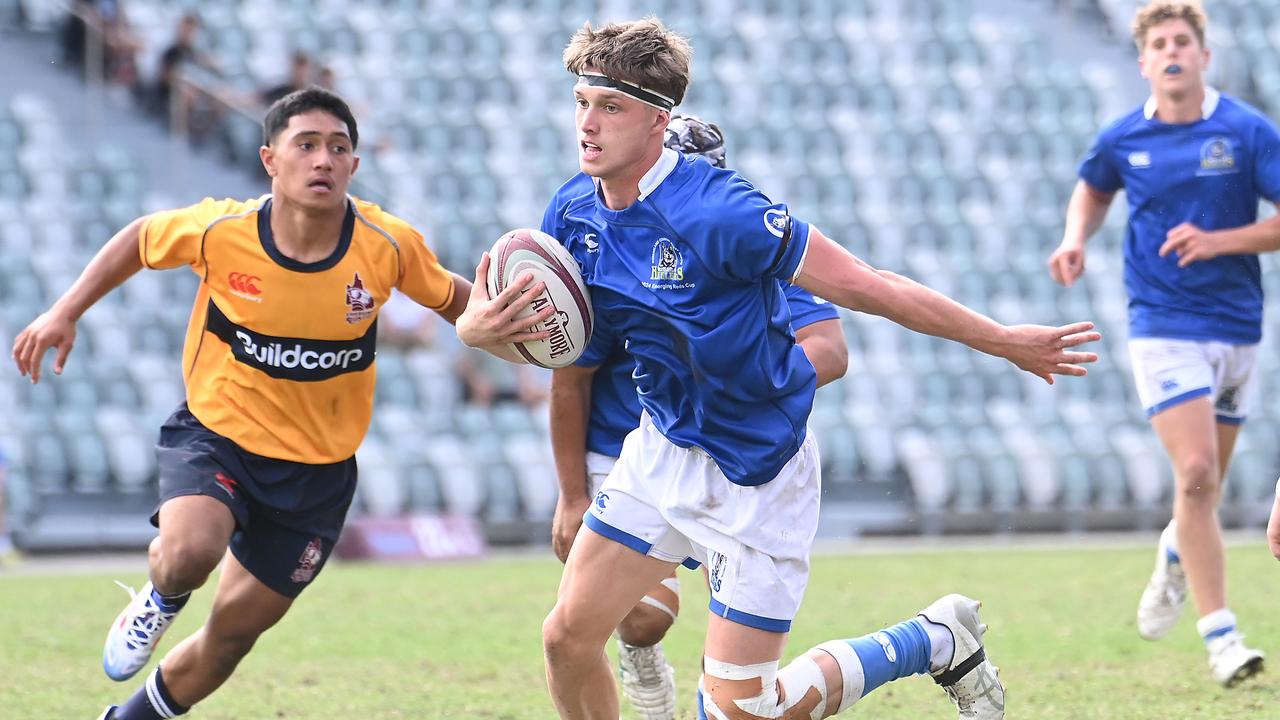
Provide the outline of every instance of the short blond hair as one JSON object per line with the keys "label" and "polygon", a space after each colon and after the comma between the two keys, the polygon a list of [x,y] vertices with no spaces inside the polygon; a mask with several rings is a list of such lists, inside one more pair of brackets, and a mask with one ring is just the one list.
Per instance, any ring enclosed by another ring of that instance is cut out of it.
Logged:
{"label": "short blond hair", "polygon": [[1154,26],[1168,21],[1180,19],[1186,21],[1191,27],[1196,36],[1201,47],[1205,47],[1205,36],[1208,20],[1207,15],[1199,2],[1190,1],[1172,2],[1164,2],[1154,0],[1137,11],[1131,26],[1132,37],[1140,53],[1144,49],[1147,33]]}
{"label": "short blond hair", "polygon": [[687,39],[665,27],[658,18],[651,16],[641,20],[619,23],[610,23],[596,29],[588,22],[574,34],[564,52],[563,60],[567,69],[577,76],[590,67],[607,76],[665,95],[677,104],[682,101],[690,81],[692,48]]}

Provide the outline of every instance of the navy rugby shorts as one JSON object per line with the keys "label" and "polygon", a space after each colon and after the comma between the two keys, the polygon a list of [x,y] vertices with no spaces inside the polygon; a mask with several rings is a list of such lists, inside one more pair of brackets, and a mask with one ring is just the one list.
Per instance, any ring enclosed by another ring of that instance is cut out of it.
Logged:
{"label": "navy rugby shorts", "polygon": [[260,582],[287,597],[296,598],[322,569],[339,536],[356,487],[357,469],[355,457],[331,464],[308,464],[269,458],[243,450],[237,444],[205,427],[183,404],[163,423],[157,447],[159,478],[159,502],[150,522],[159,528],[159,506],[176,497],[195,495],[212,497],[227,506],[235,517],[236,527],[229,546],[235,558]]}

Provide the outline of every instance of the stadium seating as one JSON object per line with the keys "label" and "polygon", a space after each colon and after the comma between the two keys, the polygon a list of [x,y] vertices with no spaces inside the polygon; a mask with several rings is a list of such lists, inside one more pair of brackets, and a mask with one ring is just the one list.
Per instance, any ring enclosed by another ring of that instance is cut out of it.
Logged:
{"label": "stadium seating", "polygon": [[[1112,72],[1082,71],[1080,59],[1041,40],[1048,26],[985,14],[981,2],[936,0],[619,2],[608,4],[619,17],[654,11],[691,37],[697,50],[694,81],[682,110],[719,122],[728,138],[730,164],[870,262],[911,275],[1005,322],[1096,320],[1104,333],[1103,359],[1087,379],[1048,387],[1002,363],[949,343],[903,332],[880,319],[847,312],[842,319],[853,357],[848,378],[820,391],[811,426],[821,441],[828,501],[839,504],[890,499],[928,529],[1009,529],[1028,517],[1057,528],[1139,524],[1168,507],[1168,467],[1134,397],[1125,342],[1125,303],[1119,256],[1124,212],[1116,209],[1092,245],[1088,275],[1069,292],[1050,283],[1044,261],[1057,242],[1076,164],[1108,116],[1141,98],[1119,92]],[[207,47],[221,62],[227,82],[246,92],[281,80],[290,50],[304,49],[332,68],[361,119],[362,180],[355,190],[420,225],[446,265],[467,276],[480,251],[507,227],[535,225],[548,195],[574,171],[568,84],[558,53],[568,37],[596,8],[584,0],[489,0],[481,2],[250,0],[210,3],[131,0],[131,16],[148,45],[141,67],[153,68],[181,12],[196,8],[205,21]],[[159,423],[182,396],[178,357],[195,276],[177,271],[140,275],[83,318],[77,361],[60,380],[33,388],[10,375],[0,377],[0,406],[21,408],[22,419],[0,413],[0,444],[12,461],[11,512],[20,530],[62,496],[144,496],[155,476],[148,447]],[[520,405],[482,409],[464,406],[448,350],[380,351],[376,418],[362,456],[361,513],[440,511],[477,515],[494,527],[550,522],[556,490],[543,416]],[[102,239],[141,210],[149,182],[125,148],[69,154],[55,107],[24,95],[0,105],[0,210],[36,221],[0,226],[0,334],[9,339],[68,285]],[[1280,14],[1267,0],[1210,1],[1216,33],[1233,57],[1232,91],[1277,112]],[[1265,441],[1242,441],[1227,498],[1233,522],[1253,523],[1280,465],[1280,453]],[[237,162],[256,168],[257,127],[238,117],[229,125]],[[1125,45],[1132,0],[1100,1],[1119,46]],[[1262,393],[1280,381],[1280,357],[1261,352]],[[1269,432],[1280,422],[1274,403],[1258,403],[1252,423]],[[1270,294],[1280,291],[1274,272],[1264,272]],[[1271,312],[1267,332],[1280,331],[1280,313]]]}

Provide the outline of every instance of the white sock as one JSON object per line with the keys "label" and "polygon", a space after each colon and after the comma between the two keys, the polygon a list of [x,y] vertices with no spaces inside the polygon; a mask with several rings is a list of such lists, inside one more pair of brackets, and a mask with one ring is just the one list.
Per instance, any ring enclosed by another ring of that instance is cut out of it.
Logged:
{"label": "white sock", "polygon": [[930,663],[930,673],[936,673],[946,670],[951,664],[954,654],[955,647],[954,638],[950,630],[946,627],[928,620],[921,616],[916,618],[924,628],[930,639],[931,646]]}
{"label": "white sock", "polygon": [[1235,630],[1236,620],[1235,614],[1226,607],[1212,612],[1200,618],[1197,622],[1197,630],[1202,637],[1208,640],[1210,635],[1218,635]]}

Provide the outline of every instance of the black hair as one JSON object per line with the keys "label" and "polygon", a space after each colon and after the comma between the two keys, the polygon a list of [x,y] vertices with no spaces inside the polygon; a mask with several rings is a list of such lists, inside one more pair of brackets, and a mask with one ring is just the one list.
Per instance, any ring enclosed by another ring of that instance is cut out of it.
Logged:
{"label": "black hair", "polygon": [[263,121],[263,139],[264,145],[270,146],[272,142],[287,126],[291,117],[315,110],[322,110],[346,123],[353,150],[357,147],[358,141],[357,123],[347,103],[337,94],[319,87],[313,86],[295,91],[279,99],[270,106]]}

